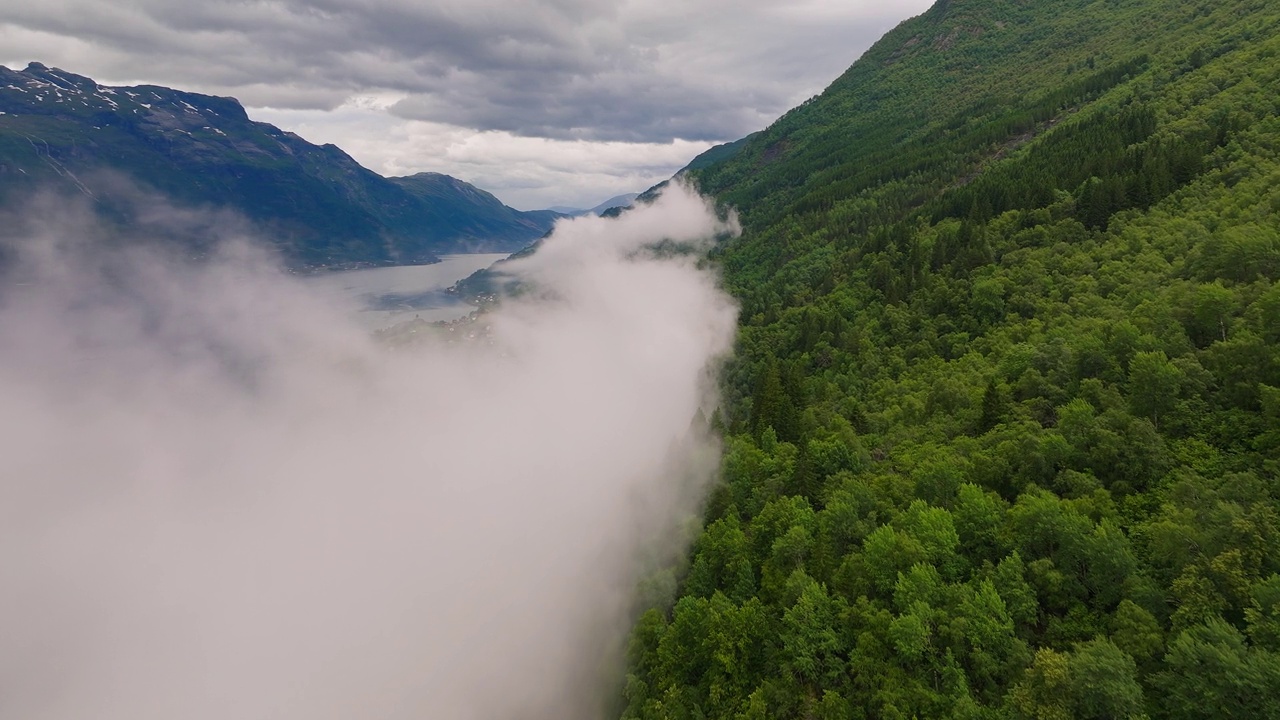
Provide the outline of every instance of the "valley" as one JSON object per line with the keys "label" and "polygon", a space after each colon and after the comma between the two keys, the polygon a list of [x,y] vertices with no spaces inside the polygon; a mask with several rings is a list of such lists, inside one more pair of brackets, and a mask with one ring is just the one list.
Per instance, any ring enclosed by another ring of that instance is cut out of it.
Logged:
{"label": "valley", "polygon": [[[38,323],[12,307],[0,378],[44,426],[5,417],[39,454],[23,455],[25,472],[56,456],[62,483],[83,470],[54,450],[57,426],[112,439],[97,452],[122,488],[138,473],[156,483],[155,537],[173,532],[241,581],[276,572],[208,550],[241,521],[283,567],[302,557],[298,585],[266,583],[282,600],[260,613],[252,594],[228,592],[266,636],[281,627],[283,665],[360,678],[332,694],[355,717],[568,717],[850,720],[1167,720],[1280,718],[1280,6],[1263,0],[941,0],[892,28],[814,96],[734,137],[706,129],[701,152],[645,192],[521,212],[471,184],[436,171],[384,178],[338,149],[250,119],[238,100],[147,85],[110,87],[39,63],[0,72],[0,204],[21,210],[46,191],[87,204],[107,239],[149,232],[194,255],[208,251],[210,225],[264,239],[305,293],[223,260],[176,277],[165,263],[34,274],[14,298],[58,287]],[[599,17],[562,36],[523,47],[513,30],[470,71],[452,54],[394,92],[380,86],[360,102],[384,103],[406,138],[446,138],[438,156],[471,168],[481,150],[511,154],[511,188],[537,185],[530,158],[604,178],[606,159],[683,138],[606,125],[629,95],[589,86],[577,115],[568,100],[597,76],[575,69],[556,98],[541,97],[506,60],[564,71]],[[190,461],[226,452],[236,472],[262,481],[269,511],[217,514],[184,499],[221,491],[164,486],[168,478],[231,479]],[[451,109],[445,85],[504,81],[504,103],[528,99],[533,120]],[[280,621],[297,597],[313,598],[343,643],[312,642],[315,625]],[[195,596],[205,578],[177,555],[178,595],[226,628],[235,624]],[[727,19],[676,63],[692,76],[738,27]],[[601,65],[663,67],[661,47],[613,46]],[[330,705],[307,676],[288,717],[310,717]],[[160,544],[126,533],[121,572],[151,577],[134,559]],[[226,676],[245,682],[235,661],[247,646],[208,643]],[[326,556],[377,591],[335,591]],[[653,96],[671,77],[638,91],[664,126],[679,119]],[[54,373],[80,350],[111,362]],[[490,315],[454,325],[476,296]],[[196,540],[167,513],[199,516]],[[679,88],[709,106],[732,94]],[[278,516],[315,545],[280,538]],[[638,38],[683,24],[650,18]],[[24,235],[28,255],[62,257]],[[33,560],[33,587],[57,589]],[[158,201],[184,210],[153,223]],[[157,368],[164,392],[144,392]],[[359,317],[352,333],[333,308]],[[325,481],[311,500],[308,472]]]}

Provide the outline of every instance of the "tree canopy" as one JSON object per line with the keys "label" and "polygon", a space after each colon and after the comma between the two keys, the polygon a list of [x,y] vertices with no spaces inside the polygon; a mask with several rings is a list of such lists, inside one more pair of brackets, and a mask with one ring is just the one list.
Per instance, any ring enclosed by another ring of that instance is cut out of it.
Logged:
{"label": "tree canopy", "polygon": [[946,0],[891,32],[829,89],[692,175],[702,188],[741,212],[745,233],[711,253],[743,309],[736,355],[723,375],[724,456],[721,479],[674,599],[647,611],[632,638],[622,717],[998,718],[1280,717],[1280,154],[1280,6],[1258,0],[1206,2]]}

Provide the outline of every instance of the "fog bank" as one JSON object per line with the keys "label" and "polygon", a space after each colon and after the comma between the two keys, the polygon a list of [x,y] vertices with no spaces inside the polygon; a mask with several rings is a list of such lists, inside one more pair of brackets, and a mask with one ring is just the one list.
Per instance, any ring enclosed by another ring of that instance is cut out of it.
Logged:
{"label": "fog bank", "polygon": [[214,261],[194,266],[142,245],[106,249],[91,226],[72,217],[34,225],[13,251],[19,260],[0,288],[0,563],[0,718],[18,720],[584,718],[598,715],[601,651],[623,626],[640,554],[692,509],[716,459],[713,446],[690,435],[690,421],[710,400],[707,372],[731,345],[736,310],[711,277],[682,258],[658,260],[638,250],[662,238],[695,243],[734,229],[694,193],[673,186],[658,202],[615,219],[585,218],[562,223],[538,253],[507,268],[546,291],[505,305],[484,319],[490,333],[473,342],[429,341],[393,352],[374,343],[342,306],[279,271],[250,242],[224,241]]}

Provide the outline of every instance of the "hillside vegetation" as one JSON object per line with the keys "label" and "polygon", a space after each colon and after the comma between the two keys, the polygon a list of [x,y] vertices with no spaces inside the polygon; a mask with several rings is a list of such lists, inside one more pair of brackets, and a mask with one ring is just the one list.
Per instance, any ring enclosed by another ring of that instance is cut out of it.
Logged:
{"label": "hillside vegetation", "polygon": [[1280,718],[1280,99],[1280,5],[1262,0],[1169,1],[1159,0],[943,0],[890,33],[822,94],[692,173],[701,187],[741,212],[745,234],[712,253],[743,309],[737,355],[725,372],[723,407],[711,421],[726,436],[723,469],[688,564],[650,579],[647,596],[658,598],[632,632],[621,715],[627,718]]}

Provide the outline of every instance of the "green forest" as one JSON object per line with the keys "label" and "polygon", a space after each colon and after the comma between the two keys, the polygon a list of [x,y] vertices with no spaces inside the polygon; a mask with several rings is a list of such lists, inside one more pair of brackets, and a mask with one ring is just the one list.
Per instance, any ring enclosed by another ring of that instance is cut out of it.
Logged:
{"label": "green forest", "polygon": [[722,406],[709,422],[724,439],[723,463],[687,561],[646,580],[651,600],[631,632],[617,714],[625,718],[1098,718],[1280,718],[1280,5],[1266,0],[944,0],[891,32],[821,94],[690,174],[699,187],[740,213],[745,233],[716,247],[709,258],[742,306],[737,348],[722,375]]}

